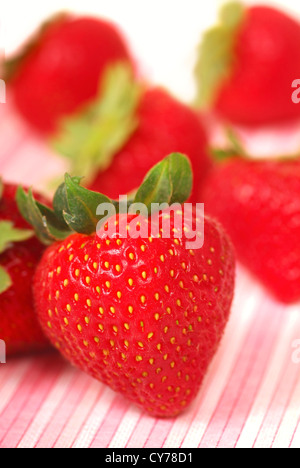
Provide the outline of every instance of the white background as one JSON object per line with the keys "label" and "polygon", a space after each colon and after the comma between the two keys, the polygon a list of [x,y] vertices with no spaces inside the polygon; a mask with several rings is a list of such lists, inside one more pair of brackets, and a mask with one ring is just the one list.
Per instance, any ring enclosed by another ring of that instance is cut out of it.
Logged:
{"label": "white background", "polygon": [[[1,0],[0,13],[0,46],[5,49],[7,56],[16,49],[40,23],[50,15],[61,10],[70,10],[76,12],[92,13],[112,20],[119,25],[131,47],[133,52],[146,76],[153,82],[167,86],[174,94],[183,99],[190,100],[193,96],[194,91],[193,70],[196,47],[203,31],[215,22],[218,9],[223,2],[219,0],[72,0],[61,1],[57,0],[46,1],[23,0]],[[249,4],[258,3],[269,4],[280,7],[289,12],[300,15],[300,0],[278,1],[268,0],[244,1]]]}

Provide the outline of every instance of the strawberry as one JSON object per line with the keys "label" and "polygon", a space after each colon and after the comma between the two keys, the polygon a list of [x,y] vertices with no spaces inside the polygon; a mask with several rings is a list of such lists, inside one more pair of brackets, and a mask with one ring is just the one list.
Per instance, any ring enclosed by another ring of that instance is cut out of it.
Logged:
{"label": "strawberry", "polygon": [[19,112],[37,131],[47,135],[56,131],[62,117],[74,114],[85,104],[98,94],[99,82],[106,67],[120,61],[132,64],[132,60],[126,42],[118,28],[110,22],[103,19],[83,16],[78,16],[68,13],[59,14],[47,22],[18,56],[10,59],[6,65],[6,78],[10,83],[10,87],[13,92],[15,104]]}
{"label": "strawberry", "polygon": [[160,160],[160,155],[178,151],[189,155],[196,177],[194,187],[200,184],[210,163],[206,131],[203,122],[196,112],[160,87],[151,87],[136,77],[135,65],[118,31],[111,24],[99,19],[60,15],[43,29],[38,38],[24,53],[22,58],[7,63],[7,71],[12,77],[10,81],[17,107],[26,119],[37,129],[45,134],[49,143],[59,155],[66,157],[68,166],[67,171],[72,174],[81,174],[85,177],[83,183],[92,190],[104,192],[114,198],[134,190],[139,186],[148,170]]}
{"label": "strawberry", "polygon": [[[45,333],[66,359],[79,368],[123,395],[150,414],[160,417],[175,416],[189,406],[194,399],[220,342],[229,316],[234,284],[234,257],[231,244],[220,225],[208,218],[199,217],[196,207],[182,205],[191,191],[191,170],[189,161],[182,154],[172,154],[153,168],[148,174],[133,199],[129,201],[136,210],[128,215],[121,210],[115,215],[109,214],[100,221],[95,214],[97,205],[106,203],[104,211],[121,206],[100,194],[81,187],[78,179],[67,175],[54,198],[54,210],[46,223],[41,212],[33,224],[43,240],[49,242],[59,239],[47,248],[36,272],[34,283],[34,294],[38,317]],[[187,212],[179,225],[168,206],[148,217],[144,211],[138,217],[136,213],[160,201],[175,204],[177,213]],[[33,197],[19,190],[18,199],[20,208],[26,219],[36,207]],[[194,232],[194,238],[201,242],[193,248],[188,242],[193,223],[201,221],[202,230]],[[162,227],[165,220],[170,220],[170,229],[165,231]],[[175,234],[181,226],[183,235]],[[55,229],[57,221],[60,227]]]}
{"label": "strawberry", "polygon": [[[120,193],[125,194],[138,187],[141,183],[146,173],[150,170],[152,166],[160,161],[161,154],[168,154],[174,151],[188,154],[192,165],[195,178],[194,187],[200,186],[211,163],[208,154],[208,140],[204,126],[200,119],[192,109],[169,94],[167,90],[160,87],[153,87],[145,90],[140,102],[137,111],[138,126],[130,138],[114,156],[113,162],[108,168],[98,172],[95,179],[88,185],[91,190],[101,191],[113,198],[117,198]],[[192,193],[191,200],[196,202],[195,193]]]}
{"label": "strawberry", "polygon": [[10,356],[17,353],[37,350],[48,347],[48,341],[42,332],[35,315],[33,307],[32,282],[36,266],[40,259],[44,248],[37,238],[33,237],[34,232],[29,230],[30,226],[26,223],[18,211],[15,200],[16,186],[9,184],[3,185],[1,182],[0,187],[1,198],[0,203],[0,339],[5,341],[7,355]]}
{"label": "strawberry", "polygon": [[[208,139],[203,123],[195,111],[169,94],[167,90],[160,87],[149,87],[134,80],[127,68],[120,66],[109,70],[105,77],[102,96],[72,120],[68,119],[62,126],[61,132],[51,141],[57,152],[67,158],[69,173],[74,174],[84,174],[83,184],[92,190],[105,193],[112,198],[134,191],[141,183],[145,175],[153,165],[159,162],[161,155],[176,151],[189,155],[195,177],[194,185],[195,189],[201,184],[211,163],[208,153]],[[194,191],[191,196],[191,201],[197,202]]]}
{"label": "strawberry", "polygon": [[223,119],[232,123],[244,125],[268,125],[300,118],[300,108],[292,102],[292,84],[300,74],[300,51],[298,45],[300,41],[300,22],[274,7],[258,5],[252,6],[245,6],[238,2],[231,2],[222,9],[219,24],[207,32],[201,42],[199,56],[195,71],[198,86],[197,105],[202,108],[211,109]]}
{"label": "strawberry", "polygon": [[300,183],[300,163],[299,159],[257,160],[234,156],[216,165],[205,182],[201,196],[205,204],[206,212],[217,219],[224,225],[234,244],[238,258],[273,295],[279,300],[286,303],[291,303],[300,300],[300,248],[299,244],[300,228],[300,203],[299,199]]}

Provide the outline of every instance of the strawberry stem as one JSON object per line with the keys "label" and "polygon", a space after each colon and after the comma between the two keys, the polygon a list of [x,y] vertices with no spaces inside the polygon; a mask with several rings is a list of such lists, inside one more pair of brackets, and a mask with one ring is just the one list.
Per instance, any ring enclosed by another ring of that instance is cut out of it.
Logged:
{"label": "strawberry stem", "polygon": [[142,92],[142,85],[134,81],[133,72],[129,64],[121,62],[107,67],[101,80],[98,95],[95,99],[74,116],[69,116],[61,121],[58,134],[49,141],[56,152],[69,160],[69,166],[68,172],[72,175],[81,174],[85,176],[84,184],[91,183],[98,172],[106,169],[111,163],[114,156],[127,142],[138,126],[138,119],[136,113]]}
{"label": "strawberry stem", "polygon": [[230,75],[234,62],[234,46],[237,33],[244,18],[245,12],[245,8],[239,1],[233,1],[224,5],[220,11],[218,24],[207,31],[204,36],[198,48],[198,57],[195,69],[195,76],[197,88],[197,93],[194,105],[203,109],[208,108],[213,104],[217,93],[221,85]]}

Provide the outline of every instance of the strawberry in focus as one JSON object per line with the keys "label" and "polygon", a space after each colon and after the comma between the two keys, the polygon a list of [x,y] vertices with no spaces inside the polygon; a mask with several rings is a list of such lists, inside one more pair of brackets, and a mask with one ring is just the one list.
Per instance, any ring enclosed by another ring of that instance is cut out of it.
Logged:
{"label": "strawberry in focus", "polygon": [[[177,415],[190,405],[195,397],[221,340],[229,315],[234,285],[234,254],[229,240],[221,227],[209,218],[202,218],[205,242],[202,248],[187,248],[188,232],[198,215],[192,209],[184,219],[183,235],[176,237],[176,229],[169,211],[158,212],[149,218],[142,215],[118,213],[112,219],[113,230],[108,233],[107,228],[111,218],[107,217],[96,233],[97,217],[91,218],[92,209],[108,198],[82,188],[77,179],[68,176],[54,198],[54,213],[61,224],[60,208],[64,207],[64,218],[71,231],[55,230],[61,239],[46,249],[35,276],[34,293],[39,320],[47,336],[68,361],[123,395],[153,416],[168,417]],[[172,154],[150,171],[132,201],[147,206],[159,200],[177,203],[177,210],[183,210],[182,202],[190,193],[190,166],[186,158],[178,154]],[[158,237],[149,232],[150,219],[158,227],[171,218],[169,236],[164,236],[160,229]],[[24,193],[19,192],[19,206],[26,217],[30,211],[33,202]],[[121,236],[121,225],[126,229],[146,232],[147,236],[127,237]],[[49,244],[54,232],[52,215],[48,226]]]}
{"label": "strawberry in focus", "polygon": [[37,131],[47,135],[54,134],[57,130],[61,119],[75,113],[84,105],[98,94],[99,88],[99,82],[106,67],[120,61],[125,62],[133,66],[133,62],[125,40],[117,27],[112,23],[99,18],[77,16],[68,13],[58,15],[45,24],[20,55],[9,60],[6,65],[6,79],[9,83],[13,94],[16,107],[25,119]]}
{"label": "strawberry in focus", "polygon": [[196,78],[198,85],[197,106],[203,109],[210,109],[226,121],[237,124],[258,126],[263,125],[270,125],[300,118],[299,107],[292,102],[292,83],[300,74],[300,51],[298,45],[300,41],[300,22],[274,7],[260,5],[246,6],[238,2],[231,2],[223,7],[218,25],[207,32],[200,45],[198,61],[195,71]]}
{"label": "strawberry in focus", "polygon": [[[42,255],[44,248],[20,214],[15,201],[17,187],[11,184],[1,184],[0,189],[1,194],[0,205],[0,339],[5,341],[7,357],[17,353],[35,351],[49,347],[49,343],[39,325],[34,310],[32,288],[33,278],[36,267]],[[44,200],[39,196],[38,200]]]}
{"label": "strawberry in focus", "polygon": [[206,213],[218,219],[224,226],[231,238],[236,250],[238,259],[246,266],[277,299],[286,303],[292,303],[300,300],[300,246],[299,242],[300,232],[300,163],[298,159],[276,160],[254,160],[235,156],[216,165],[206,180],[201,196],[205,205]]}

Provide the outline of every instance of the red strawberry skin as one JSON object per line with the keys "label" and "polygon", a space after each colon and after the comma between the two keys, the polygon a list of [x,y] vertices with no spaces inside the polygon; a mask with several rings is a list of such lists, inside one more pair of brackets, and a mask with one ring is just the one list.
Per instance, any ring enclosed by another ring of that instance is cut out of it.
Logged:
{"label": "red strawberry skin", "polygon": [[225,162],[219,164],[208,177],[203,190],[202,196],[205,206],[206,212],[218,219],[224,226],[231,238],[236,249],[238,259],[251,270],[256,277],[281,301],[291,303],[300,300],[300,246],[299,242],[300,230],[300,164],[299,160],[273,161],[244,160],[240,158],[233,158]]}
{"label": "red strawberry skin", "polygon": [[[12,286],[6,291],[0,295],[0,339],[5,340],[7,357],[17,353],[33,351],[49,347],[49,343],[42,331],[38,323],[34,310],[33,301],[32,286],[35,269],[42,255],[44,248],[36,238],[32,238],[26,241],[15,243],[8,249],[0,255],[0,264],[7,272],[10,276],[12,281]],[[30,227],[23,219],[18,211],[15,200],[16,186],[9,184],[5,184],[3,193],[0,203],[0,221],[9,220],[13,222],[15,227],[29,229]],[[43,197],[38,197],[39,201],[43,201]]]}
{"label": "red strawberry skin", "polygon": [[258,125],[271,124],[300,117],[300,108],[292,102],[292,83],[300,74],[300,50],[298,46],[300,39],[300,23],[275,8],[264,6],[247,7],[245,18],[237,35],[234,51],[234,65],[228,81],[222,85],[215,104],[215,108],[222,117],[234,123],[250,125]]}
{"label": "red strawberry skin", "polygon": [[213,221],[205,219],[205,242],[202,249],[191,251],[183,247],[183,239],[133,238],[120,239],[117,233],[108,238],[75,234],[61,243],[57,243],[47,249],[35,275],[34,290],[36,305],[40,322],[50,340],[70,362],[125,396],[149,413],[160,417],[175,416],[186,408],[194,399],[212,358],[218,346],[228,319],[234,286],[234,257],[231,244],[221,228]]}
{"label": "red strawberry skin", "polygon": [[33,250],[32,242],[24,242],[19,245],[15,245],[0,255],[0,265],[4,267],[11,277],[13,285],[6,291],[0,295],[0,339],[5,340],[7,356],[26,352],[35,351],[49,347],[49,343],[42,331],[37,321],[33,304],[32,285],[34,273],[42,252],[42,248],[37,248]]}
{"label": "red strawberry skin", "polygon": [[[197,190],[210,166],[210,159],[208,155],[208,140],[204,126],[197,113],[179,101],[162,88],[156,87],[147,90],[143,96],[138,111],[139,124],[136,131],[127,143],[114,157],[113,162],[109,168],[99,174],[89,188],[106,194],[112,198],[118,199],[119,194],[126,194],[137,188],[151,167],[161,160],[161,154],[168,154],[174,152],[180,152],[188,155],[192,165],[195,179],[193,187]],[[191,201],[197,201],[194,192],[191,197]]]}
{"label": "red strawberry skin", "polygon": [[41,34],[37,42],[21,63],[11,83],[17,108],[29,123],[37,130],[44,133],[54,133],[61,118],[72,114],[87,102],[98,94],[99,82],[105,68],[109,65],[118,61],[132,62],[124,39],[118,29],[112,23],[97,18],[85,17],[73,18],[70,14],[49,25]]}

